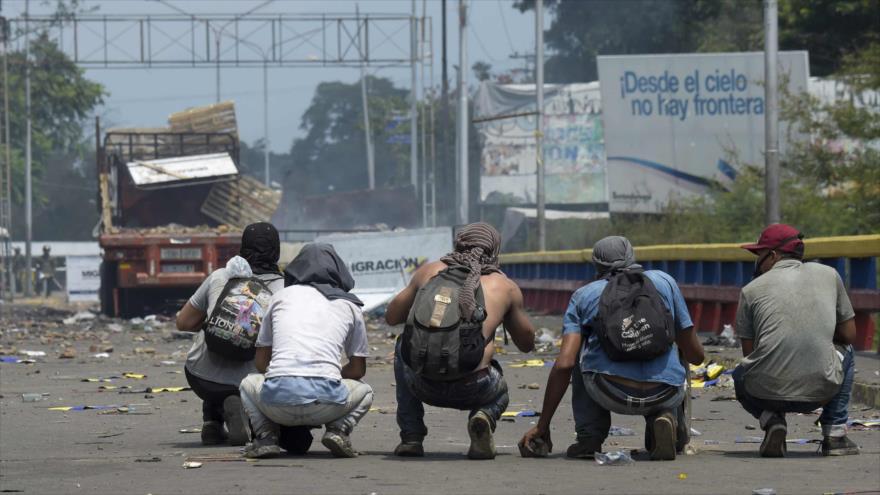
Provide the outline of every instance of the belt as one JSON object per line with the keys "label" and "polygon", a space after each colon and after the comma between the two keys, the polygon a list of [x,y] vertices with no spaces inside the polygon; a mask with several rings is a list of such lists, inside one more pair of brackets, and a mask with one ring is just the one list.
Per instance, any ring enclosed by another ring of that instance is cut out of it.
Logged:
{"label": "belt", "polygon": [[673,397],[678,391],[677,387],[669,386],[659,393],[646,397],[633,397],[609,383],[601,374],[594,374],[593,379],[598,389],[602,391],[607,396],[615,401],[628,407],[645,408],[650,408],[658,405]]}

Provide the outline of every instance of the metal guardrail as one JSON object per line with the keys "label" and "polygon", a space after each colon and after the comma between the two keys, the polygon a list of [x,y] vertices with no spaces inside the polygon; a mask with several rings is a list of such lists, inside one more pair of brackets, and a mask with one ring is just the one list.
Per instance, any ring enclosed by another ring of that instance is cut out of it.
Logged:
{"label": "metal guardrail", "polygon": [[[647,269],[660,269],[672,275],[679,283],[698,331],[720,331],[723,325],[734,323],[740,288],[751,280],[755,257],[735,244],[708,244],[704,245],[660,245],[635,248],[636,259]],[[868,349],[872,347],[875,325],[871,315],[880,311],[880,292],[878,288],[878,269],[877,259],[880,254],[880,235],[864,235],[807,239],[805,257],[833,267],[839,272],[847,287],[856,312],[857,344],[858,349]],[[592,249],[549,252],[505,254],[501,256],[502,269],[523,288],[527,307],[550,313],[560,313],[565,310],[572,292],[596,277],[595,267],[591,264]]]}

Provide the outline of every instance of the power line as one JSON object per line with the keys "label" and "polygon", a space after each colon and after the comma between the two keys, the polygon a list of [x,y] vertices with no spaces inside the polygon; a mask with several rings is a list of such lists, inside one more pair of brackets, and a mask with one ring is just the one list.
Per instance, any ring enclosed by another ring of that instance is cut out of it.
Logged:
{"label": "power line", "polygon": [[502,22],[503,29],[505,33],[509,46],[511,53],[516,51],[509,31],[501,0],[497,0],[497,4]]}

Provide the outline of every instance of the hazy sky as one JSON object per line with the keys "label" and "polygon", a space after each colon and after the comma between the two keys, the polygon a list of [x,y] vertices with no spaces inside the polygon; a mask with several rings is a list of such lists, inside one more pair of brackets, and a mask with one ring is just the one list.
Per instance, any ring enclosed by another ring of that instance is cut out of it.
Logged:
{"label": "hazy sky", "polygon": [[[169,114],[188,107],[212,103],[215,99],[215,71],[211,69],[149,69],[137,70],[89,69],[86,76],[104,84],[109,93],[101,113],[105,120],[117,126],[164,126]],[[469,55],[468,66],[479,60],[486,61],[500,69],[522,67],[522,61],[508,58],[512,52],[532,52],[534,47],[534,12],[523,14],[512,7],[513,0],[470,0],[470,35],[467,43]],[[269,70],[269,137],[273,151],[288,151],[294,137],[301,135],[299,120],[310,101],[316,87],[322,81],[357,81],[361,75],[356,68],[310,68],[274,68]],[[249,143],[263,137],[262,73],[260,69],[231,68],[221,70],[221,98],[235,100],[240,134]],[[276,0],[257,12],[263,14],[354,13],[357,4],[362,14],[377,13],[410,14],[412,0]],[[156,1],[146,0],[85,0],[84,7],[98,6],[98,14],[174,14],[175,10]],[[168,0],[175,6],[191,14],[243,13],[264,2],[248,0]],[[458,0],[447,0],[449,77],[451,86],[455,84],[455,66],[458,62]],[[441,69],[441,0],[426,0],[427,15],[433,19],[434,63],[435,84],[439,85]],[[410,88],[410,72],[408,68],[369,69],[370,74],[393,79],[396,86]],[[12,18],[23,14],[25,0],[2,0],[3,15]],[[32,15],[51,13],[53,7],[40,0],[30,0]],[[416,0],[419,16],[422,10],[422,0]],[[473,73],[469,69],[470,82],[474,83]],[[545,14],[545,23],[549,26],[549,16]]]}

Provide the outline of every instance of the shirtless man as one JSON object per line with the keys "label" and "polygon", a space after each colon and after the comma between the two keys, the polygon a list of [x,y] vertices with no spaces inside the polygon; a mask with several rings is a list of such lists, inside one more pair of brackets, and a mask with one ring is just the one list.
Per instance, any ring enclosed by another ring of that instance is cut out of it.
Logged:
{"label": "shirtless man", "polygon": [[[492,226],[484,223],[466,225],[456,236],[454,251],[440,260],[426,264],[416,271],[407,287],[392,300],[387,309],[386,320],[389,325],[406,323],[420,289],[441,272],[451,267],[467,267],[469,274],[458,292],[458,302],[462,318],[476,322],[482,321],[483,352],[481,360],[472,371],[464,370],[464,374],[451,380],[430,379],[425,376],[435,374],[436,370],[429,370],[418,373],[408,365],[403,350],[404,338],[398,339],[395,356],[395,372],[397,403],[397,421],[400,428],[401,442],[393,452],[399,456],[424,456],[422,443],[427,431],[424,421],[424,403],[435,406],[470,411],[468,429],[471,441],[468,457],[472,459],[491,459],[495,457],[493,434],[496,424],[507,407],[509,401],[507,385],[503,378],[500,365],[493,359],[495,330],[502,323],[520,351],[529,353],[534,347],[534,329],[523,307],[523,296],[517,285],[503,274],[498,267],[500,236]],[[482,306],[476,290],[482,288]]]}

